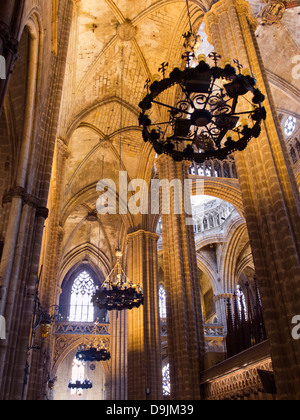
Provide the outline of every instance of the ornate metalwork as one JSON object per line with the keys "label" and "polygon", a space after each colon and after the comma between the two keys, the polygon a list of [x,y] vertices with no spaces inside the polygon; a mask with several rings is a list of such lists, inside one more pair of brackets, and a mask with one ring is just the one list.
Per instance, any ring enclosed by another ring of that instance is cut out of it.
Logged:
{"label": "ornate metalwork", "polygon": [[93,388],[93,383],[89,380],[80,381],[82,380],[77,380],[75,381],[70,381],[68,387],[70,389],[81,389],[85,390]]}
{"label": "ornate metalwork", "polygon": [[128,278],[122,268],[121,263],[122,253],[118,250],[116,254],[117,259],[117,263],[101,287],[97,289],[92,298],[92,303],[100,309],[104,309],[109,311],[113,310],[117,310],[119,311],[127,309],[139,308],[144,302],[143,292],[140,286],[132,283]]}
{"label": "ornate metalwork", "polygon": [[[176,161],[190,160],[200,164],[207,160],[217,159],[222,160],[235,151],[243,151],[252,138],[258,138],[261,132],[261,123],[266,117],[266,111],[262,104],[266,100],[264,96],[256,86],[256,81],[247,69],[242,72],[243,66],[236,60],[236,68],[228,63],[222,68],[218,66],[221,57],[215,53],[208,55],[214,63],[211,67],[203,56],[199,56],[199,64],[193,68],[189,67],[191,53],[187,53],[186,58],[189,66],[183,70],[176,68],[166,77],[159,81],[155,80],[148,88],[148,92],[139,105],[142,111],[138,120],[143,129],[143,140],[152,144],[157,154],[168,154]],[[154,105],[160,108],[161,115],[167,115],[160,121],[154,121],[150,119],[149,113]],[[181,92],[174,106],[164,102],[168,92],[175,95],[180,87]]]}
{"label": "ornate metalwork", "polygon": [[110,360],[111,356],[109,352],[104,348],[90,347],[86,345],[82,344],[84,345],[79,346],[76,355],[76,359],[83,362],[97,362]]}

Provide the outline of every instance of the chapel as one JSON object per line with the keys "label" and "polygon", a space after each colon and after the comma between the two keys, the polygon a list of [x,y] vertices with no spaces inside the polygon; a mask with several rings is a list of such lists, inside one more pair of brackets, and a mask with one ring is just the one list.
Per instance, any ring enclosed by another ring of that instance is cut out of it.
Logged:
{"label": "chapel", "polygon": [[0,12],[0,400],[192,401],[207,400],[300,400],[300,0],[1,0]]}

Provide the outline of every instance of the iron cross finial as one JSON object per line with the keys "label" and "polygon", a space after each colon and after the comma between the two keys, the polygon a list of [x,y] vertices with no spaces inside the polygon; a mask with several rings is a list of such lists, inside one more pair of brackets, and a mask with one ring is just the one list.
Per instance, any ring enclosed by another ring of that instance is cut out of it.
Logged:
{"label": "iron cross finial", "polygon": [[240,74],[241,74],[241,70],[243,69],[243,66],[238,59],[234,59],[233,61],[236,65],[238,69]]}
{"label": "iron cross finial", "polygon": [[160,72],[163,74],[163,78],[165,78],[166,69],[168,68],[169,64],[170,63],[163,62],[158,70]]}
{"label": "iron cross finial", "polygon": [[149,90],[150,85],[151,81],[150,78],[148,78],[145,83],[144,88],[145,90],[146,88],[148,92]]}
{"label": "iron cross finial", "polygon": [[182,55],[182,59],[185,59],[187,62],[189,68],[190,66],[190,64],[192,60],[193,60],[195,56],[193,52],[187,52]]}
{"label": "iron cross finial", "polygon": [[218,62],[221,58],[221,57],[218,53],[214,52],[210,53],[208,57],[212,59],[214,61],[215,65],[216,68],[218,64]]}

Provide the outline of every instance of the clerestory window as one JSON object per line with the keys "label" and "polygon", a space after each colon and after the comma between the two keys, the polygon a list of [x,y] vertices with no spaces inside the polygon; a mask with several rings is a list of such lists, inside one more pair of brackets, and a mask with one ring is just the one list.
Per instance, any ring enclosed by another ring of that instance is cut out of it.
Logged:
{"label": "clerestory window", "polygon": [[161,284],[159,287],[159,304],[160,318],[162,319],[166,319],[167,315],[166,302],[166,293],[163,285]]}
{"label": "clerestory window", "polygon": [[62,291],[59,302],[60,318],[60,322],[63,322],[94,323],[96,320],[101,323],[108,323],[108,314],[106,310],[102,310],[92,305],[92,297],[95,291],[96,287],[100,287],[104,280],[102,273],[96,273],[88,264],[83,264],[75,270],[67,274],[62,284]]}
{"label": "clerestory window", "polygon": [[170,367],[168,363],[162,370],[163,384],[163,395],[166,396],[170,396],[171,394],[170,374]]}
{"label": "clerestory window", "polygon": [[90,275],[87,271],[82,271],[75,279],[73,283],[71,291],[70,304],[70,311],[69,320],[72,322],[94,322],[94,307],[91,301],[95,288],[94,281]]}

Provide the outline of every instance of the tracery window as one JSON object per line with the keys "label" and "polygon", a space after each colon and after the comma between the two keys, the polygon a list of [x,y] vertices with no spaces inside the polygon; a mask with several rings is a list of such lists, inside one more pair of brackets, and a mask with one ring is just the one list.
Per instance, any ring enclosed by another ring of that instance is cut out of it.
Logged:
{"label": "tracery window", "polygon": [[291,116],[286,120],[285,127],[285,133],[287,136],[291,136],[294,132],[296,128],[296,118],[292,116]]}
{"label": "tracery window", "polygon": [[166,306],[166,293],[163,285],[161,284],[159,287],[159,303],[160,317],[161,319],[165,319],[167,315]]}
{"label": "tracery window", "polygon": [[82,271],[75,279],[73,283],[71,291],[70,306],[70,313],[69,320],[72,322],[94,322],[94,307],[91,301],[95,289],[95,285],[93,279],[87,271]]}
{"label": "tracery window", "polygon": [[170,396],[171,394],[170,374],[169,364],[168,364],[162,369],[163,385],[163,396]]}

